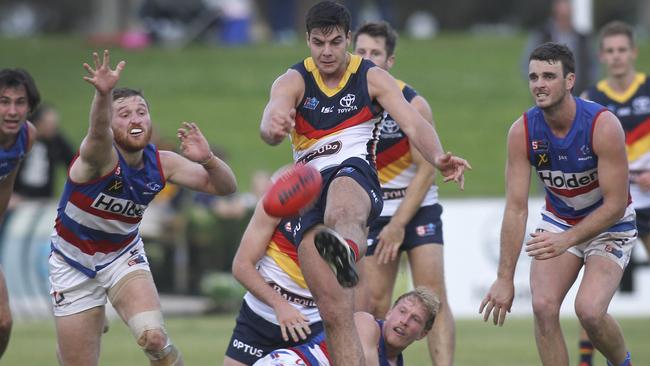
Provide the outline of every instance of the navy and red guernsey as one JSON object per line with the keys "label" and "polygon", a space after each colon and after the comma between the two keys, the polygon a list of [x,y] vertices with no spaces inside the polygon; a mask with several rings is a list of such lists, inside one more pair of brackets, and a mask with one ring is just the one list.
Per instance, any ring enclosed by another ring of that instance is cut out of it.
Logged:
{"label": "navy and red guernsey", "polygon": [[302,75],[305,85],[304,95],[296,109],[295,126],[291,134],[291,139],[294,156],[294,161],[308,163],[321,171],[330,167],[336,166],[351,157],[359,157],[374,167],[377,140],[383,110],[377,102],[371,99],[368,90],[367,73],[370,68],[375,67],[373,63],[356,55],[347,54],[350,60],[344,75],[336,88],[330,88],[324,82],[312,57],[291,67]]}
{"label": "navy and red guernsey", "polygon": [[68,176],[60,202],[51,243],[52,250],[62,255],[66,262],[89,277],[94,278],[96,273],[126,252],[141,239],[139,233],[139,226],[145,210],[150,202],[166,186],[158,152],[154,145],[148,144],[143,151],[143,167],[139,169],[129,167],[123,157],[118,153],[119,160],[113,171],[102,177],[86,183],[75,183]]}

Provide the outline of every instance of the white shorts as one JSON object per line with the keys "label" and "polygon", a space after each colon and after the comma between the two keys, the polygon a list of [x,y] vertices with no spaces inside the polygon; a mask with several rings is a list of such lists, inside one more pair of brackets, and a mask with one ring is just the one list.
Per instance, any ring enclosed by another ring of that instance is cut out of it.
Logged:
{"label": "white shorts", "polygon": [[109,265],[98,272],[95,278],[90,278],[68,264],[60,254],[52,252],[49,259],[49,279],[50,283],[54,316],[60,317],[75,314],[96,307],[105,305],[107,301],[107,291],[127,274],[137,270],[143,270],[150,271],[148,260],[145,253],[142,240],[140,240],[129,252],[122,255]]}
{"label": "white shorts", "polygon": [[[589,241],[569,248],[567,252],[575,255],[580,258],[585,258],[591,255],[599,255],[607,258],[617,263],[623,270],[628,265],[631,255],[632,249],[636,242],[637,230],[628,230],[630,231],[612,232],[604,232]],[[549,232],[560,233],[566,230],[543,220],[538,224],[537,229],[541,229]]]}

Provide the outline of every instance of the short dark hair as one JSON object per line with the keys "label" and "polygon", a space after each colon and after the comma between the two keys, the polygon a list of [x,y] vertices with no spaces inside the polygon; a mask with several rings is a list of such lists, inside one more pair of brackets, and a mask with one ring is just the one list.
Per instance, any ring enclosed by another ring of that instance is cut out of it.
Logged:
{"label": "short dark hair", "polygon": [[19,68],[12,69],[6,68],[1,70],[0,71],[0,90],[4,90],[6,88],[15,88],[23,86],[25,90],[30,111],[30,112],[35,110],[41,101],[40,94],[32,77],[26,70]]}
{"label": "short dark hair", "polygon": [[142,91],[130,88],[115,88],[112,92],[112,100],[115,101],[122,98],[126,98],[136,96],[138,96],[142,98],[149,109],[149,105]]}
{"label": "short dark hair", "polygon": [[548,61],[560,61],[563,68],[563,75],[565,78],[568,73],[575,73],[575,60],[572,52],[566,45],[552,42],[547,42],[534,49],[530,55],[529,60]]}
{"label": "short dark hair", "polygon": [[307,33],[311,33],[312,29],[321,28],[324,34],[328,34],[336,28],[341,28],[346,35],[350,31],[351,17],[350,13],[346,7],[334,1],[321,1],[310,8],[307,13],[305,18]]}
{"label": "short dark hair", "polygon": [[391,56],[394,54],[397,42],[398,36],[396,31],[385,21],[380,21],[376,22],[369,22],[364,24],[357,29],[354,35],[353,39],[353,43],[356,47],[358,36],[362,34],[366,34],[371,37],[383,37],[385,40],[385,45],[387,56]]}
{"label": "short dark hair", "polygon": [[634,38],[634,32],[631,26],[624,22],[615,20],[610,22],[603,26],[599,34],[599,44],[602,49],[602,47],[604,38],[617,35],[621,35],[625,36],[629,39],[631,47],[634,47],[635,43]]}

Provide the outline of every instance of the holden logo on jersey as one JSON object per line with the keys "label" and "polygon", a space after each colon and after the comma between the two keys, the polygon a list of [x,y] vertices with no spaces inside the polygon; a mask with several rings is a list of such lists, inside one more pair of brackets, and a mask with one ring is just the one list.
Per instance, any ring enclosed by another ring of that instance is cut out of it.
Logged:
{"label": "holden logo on jersey", "polygon": [[588,171],[579,173],[565,173],[561,171],[552,171],[548,170],[544,171],[538,171],[538,176],[545,185],[555,188],[566,189],[573,189],[587,186],[597,181],[598,174],[596,168]]}
{"label": "holden logo on jersey", "polygon": [[293,232],[292,231],[292,226],[290,221],[287,221],[284,226],[284,230],[289,233]]}
{"label": "holden logo on jersey", "polygon": [[133,201],[114,197],[101,193],[93,202],[91,206],[92,207],[99,210],[116,214],[119,214],[130,217],[142,217],[143,214],[147,206],[134,203]]}
{"label": "holden logo on jersey", "polygon": [[339,104],[344,108],[340,108],[336,111],[340,114],[341,113],[346,113],[355,110],[359,109],[358,108],[354,103],[357,97],[353,94],[347,94],[341,98],[339,102]]}

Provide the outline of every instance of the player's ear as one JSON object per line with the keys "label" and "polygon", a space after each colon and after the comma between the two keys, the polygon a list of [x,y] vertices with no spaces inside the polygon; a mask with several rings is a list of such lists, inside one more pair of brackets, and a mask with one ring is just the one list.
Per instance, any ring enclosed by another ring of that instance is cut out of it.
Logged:
{"label": "player's ear", "polygon": [[387,58],[387,67],[388,69],[392,68],[395,62],[395,55],[392,55]]}
{"label": "player's ear", "polygon": [[570,72],[566,75],[565,79],[566,81],[566,89],[568,90],[572,90],[575,84],[575,77],[576,77],[575,73],[571,72]]}
{"label": "player's ear", "polygon": [[352,34],[350,30],[347,32],[346,39],[346,43],[348,50],[351,44],[352,38]]}
{"label": "player's ear", "polygon": [[310,44],[310,36],[309,32],[306,32],[305,34],[306,38],[305,38],[308,48]]}
{"label": "player's ear", "polygon": [[429,331],[430,330],[424,330],[424,328],[416,340],[420,340],[424,338],[428,335]]}

